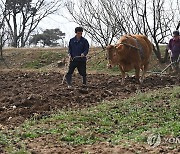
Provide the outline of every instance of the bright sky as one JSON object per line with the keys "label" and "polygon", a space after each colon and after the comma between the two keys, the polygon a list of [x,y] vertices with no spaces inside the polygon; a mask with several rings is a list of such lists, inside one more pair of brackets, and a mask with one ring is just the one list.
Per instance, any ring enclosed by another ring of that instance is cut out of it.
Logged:
{"label": "bright sky", "polygon": [[[75,27],[80,26],[76,24],[76,23],[68,21],[67,19],[61,16],[57,15],[52,15],[42,20],[39,25],[38,28],[45,30],[46,29],[52,29],[59,28],[62,32],[66,34],[65,37],[65,46],[67,46],[69,42],[70,38],[74,37],[75,35],[75,31],[74,33]],[[91,39],[87,36],[85,32],[83,32],[83,36],[88,40],[91,45],[92,45],[92,43]]]}
{"label": "bright sky", "polygon": [[[75,31],[74,33],[75,27],[80,26],[73,22],[70,22],[71,17],[69,13],[68,15],[68,11],[64,8],[63,7],[59,13],[61,15],[51,15],[42,20],[39,25],[38,28],[42,28],[43,30],[48,29],[53,29],[58,28],[63,32],[66,34],[65,39],[65,44],[67,45],[69,42],[70,38],[74,37],[75,35]],[[90,38],[85,34],[85,33],[84,31],[83,35],[87,40],[88,38],[89,43],[92,43]],[[77,0],[73,0],[75,1]],[[63,17],[64,16],[66,17]]]}
{"label": "bright sky", "polygon": [[[47,29],[51,29],[58,28],[63,32],[66,34],[65,39],[65,44],[67,45],[69,41],[70,38],[74,37],[75,33],[74,32],[75,27],[78,26],[78,25],[74,23],[69,21],[65,18],[59,15],[52,15],[47,17],[41,21],[38,27],[43,29],[43,30]],[[62,11],[58,13],[61,14],[69,18],[70,20],[71,16],[69,14],[68,16],[68,11],[64,8],[60,9]],[[92,42],[90,42],[91,40],[87,37],[88,36],[84,34],[86,33],[83,33],[88,40],[90,44]],[[73,0],[76,1],[78,0]]]}
{"label": "bright sky", "polygon": [[52,15],[48,17],[47,17],[41,21],[38,27],[44,29],[42,30],[48,29],[52,29],[59,28],[62,32],[66,33],[65,39],[66,43],[68,43],[69,39],[73,37],[74,37],[75,33],[74,32],[74,28],[78,25],[74,23],[69,21],[65,18],[58,15]]}

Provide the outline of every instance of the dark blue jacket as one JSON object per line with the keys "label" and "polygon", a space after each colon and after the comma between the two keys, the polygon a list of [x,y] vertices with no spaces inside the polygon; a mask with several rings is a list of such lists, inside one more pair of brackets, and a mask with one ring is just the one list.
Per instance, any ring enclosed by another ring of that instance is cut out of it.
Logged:
{"label": "dark blue jacket", "polygon": [[[79,41],[78,39],[77,41],[76,36],[72,38],[71,38],[69,42],[69,50],[68,52],[72,58],[76,57],[77,56],[81,56],[82,52],[85,56],[88,54],[89,48],[89,44],[87,40],[88,39],[86,39],[83,37],[82,36]],[[86,57],[82,57],[84,58],[76,58],[73,60],[81,61],[85,61],[86,59]]]}

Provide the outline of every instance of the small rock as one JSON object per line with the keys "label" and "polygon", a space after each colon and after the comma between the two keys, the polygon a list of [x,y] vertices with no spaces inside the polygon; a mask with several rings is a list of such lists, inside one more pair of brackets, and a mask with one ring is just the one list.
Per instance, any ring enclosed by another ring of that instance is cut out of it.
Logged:
{"label": "small rock", "polygon": [[9,116],[8,121],[12,119],[12,117],[10,117]]}
{"label": "small rock", "polygon": [[5,128],[1,123],[0,126],[0,130],[4,130]]}
{"label": "small rock", "polygon": [[5,109],[6,108],[0,107],[0,111],[4,111]]}
{"label": "small rock", "polygon": [[114,93],[109,90],[105,90],[105,93],[110,95],[114,95],[112,94]]}
{"label": "small rock", "polygon": [[63,61],[58,61],[57,63],[58,67],[63,67],[65,64],[65,62]]}
{"label": "small rock", "polygon": [[83,94],[88,94],[88,90],[84,89],[78,89],[79,92]]}
{"label": "small rock", "polygon": [[14,106],[11,107],[14,109],[18,108],[14,105]]}

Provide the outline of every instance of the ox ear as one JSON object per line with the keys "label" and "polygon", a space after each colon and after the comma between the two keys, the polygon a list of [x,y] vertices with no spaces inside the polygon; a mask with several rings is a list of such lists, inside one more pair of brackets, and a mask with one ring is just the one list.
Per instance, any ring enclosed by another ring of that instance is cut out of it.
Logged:
{"label": "ox ear", "polygon": [[105,48],[108,50],[113,48],[115,46],[111,45],[109,45]]}
{"label": "ox ear", "polygon": [[118,44],[116,47],[116,49],[122,49],[123,45],[124,44]]}

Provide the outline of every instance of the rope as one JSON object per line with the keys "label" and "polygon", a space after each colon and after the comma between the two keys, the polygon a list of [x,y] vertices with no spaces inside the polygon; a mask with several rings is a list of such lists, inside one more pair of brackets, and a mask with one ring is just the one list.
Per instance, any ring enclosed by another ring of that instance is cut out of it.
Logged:
{"label": "rope", "polygon": [[140,49],[134,46],[124,42],[120,42],[122,43],[118,43],[117,45],[120,44],[128,46],[132,48],[135,48],[136,50],[140,50]]}

